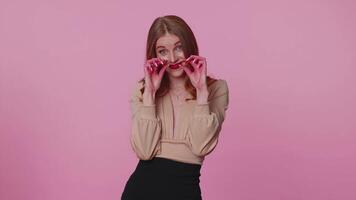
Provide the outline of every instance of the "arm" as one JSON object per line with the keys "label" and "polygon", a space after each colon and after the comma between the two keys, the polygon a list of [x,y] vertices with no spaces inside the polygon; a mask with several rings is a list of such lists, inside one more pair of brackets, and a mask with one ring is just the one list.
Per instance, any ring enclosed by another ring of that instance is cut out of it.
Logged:
{"label": "arm", "polygon": [[210,153],[216,146],[218,142],[218,138],[223,122],[225,118],[225,112],[228,108],[229,98],[229,93],[227,84],[224,79],[216,88],[211,91],[210,97],[208,102],[204,103],[200,103],[195,106],[193,113],[192,119],[190,122],[188,130],[188,134],[191,149],[193,153],[199,156],[204,156]]}
{"label": "arm", "polygon": [[142,83],[138,83],[131,97],[130,101],[132,116],[131,115],[132,123],[132,128],[131,135],[130,139],[131,145],[138,158],[144,160],[149,160],[153,158],[160,150],[160,143],[159,143],[161,135],[161,121],[156,115],[156,107],[154,99],[154,94],[150,94],[146,93],[142,94],[140,90],[142,87]]}

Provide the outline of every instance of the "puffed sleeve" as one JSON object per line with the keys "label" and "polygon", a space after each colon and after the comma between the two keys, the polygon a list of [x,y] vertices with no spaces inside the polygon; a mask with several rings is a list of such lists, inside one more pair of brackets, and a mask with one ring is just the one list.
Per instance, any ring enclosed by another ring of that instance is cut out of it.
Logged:
{"label": "puffed sleeve", "polygon": [[151,160],[161,150],[160,146],[161,130],[161,122],[160,118],[156,114],[156,105],[148,106],[143,105],[143,96],[140,90],[143,86],[143,82],[138,82],[134,90],[130,99],[131,113],[132,124],[130,140],[132,148],[136,154],[139,159],[144,160]]}
{"label": "puffed sleeve", "polygon": [[229,92],[227,84],[225,80],[220,79],[209,92],[208,103],[200,105],[196,104],[193,112],[192,118],[188,126],[188,136],[191,150],[195,155],[199,156],[203,156],[207,155],[213,151],[216,146],[218,142],[218,138],[220,131],[222,128],[222,124],[225,118],[225,112],[228,108],[229,100]]}

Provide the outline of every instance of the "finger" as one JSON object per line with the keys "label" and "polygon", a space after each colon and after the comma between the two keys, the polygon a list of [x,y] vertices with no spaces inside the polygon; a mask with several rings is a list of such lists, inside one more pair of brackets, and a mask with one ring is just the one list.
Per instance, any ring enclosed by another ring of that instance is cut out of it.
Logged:
{"label": "finger", "polygon": [[197,67],[202,73],[206,74],[207,70],[207,66],[205,61],[200,61],[197,66]]}
{"label": "finger", "polygon": [[193,60],[197,58],[198,59],[203,57],[201,57],[196,55],[192,55],[186,60]]}
{"label": "finger", "polygon": [[147,73],[147,66],[146,64],[143,68],[145,76]]}
{"label": "finger", "polygon": [[198,62],[199,63],[201,59],[201,57],[193,55],[189,58],[188,62],[192,65],[194,69],[198,69],[197,66]]}
{"label": "finger", "polygon": [[192,64],[186,61],[186,62],[183,63],[182,66],[188,68],[190,71],[191,72],[193,73],[195,68],[192,66]]}
{"label": "finger", "polygon": [[164,63],[160,58],[159,61],[158,59],[159,65],[164,65]]}
{"label": "finger", "polygon": [[182,68],[186,73],[189,77],[190,77],[193,72],[186,66],[183,65]]}
{"label": "finger", "polygon": [[152,69],[151,68],[150,66],[145,66],[144,69],[145,75],[149,75],[150,74]]}
{"label": "finger", "polygon": [[200,67],[205,65],[205,62],[203,60],[199,60],[197,64],[198,65],[200,65]]}
{"label": "finger", "polygon": [[153,65],[156,67],[158,67],[157,61],[153,61]]}
{"label": "finger", "polygon": [[147,71],[144,78],[145,79],[145,83],[151,83],[151,75],[149,75],[148,71]]}
{"label": "finger", "polygon": [[149,72],[153,73],[153,72],[157,71],[158,67],[158,64],[154,63],[156,62],[151,62],[153,63],[150,63],[149,68]]}
{"label": "finger", "polygon": [[155,58],[153,61],[153,62],[158,64],[159,62],[160,64],[160,59],[159,58]]}
{"label": "finger", "polygon": [[186,60],[186,64],[187,63],[192,66],[196,64],[192,62],[194,59],[192,56],[190,57]]}
{"label": "finger", "polygon": [[150,67],[153,65],[153,64],[152,60],[148,60],[150,61],[147,61],[147,66]]}
{"label": "finger", "polygon": [[159,61],[164,64],[166,61],[167,63],[167,60],[160,58],[158,58]]}
{"label": "finger", "polygon": [[159,70],[159,72],[162,68],[164,66],[168,63],[166,62],[168,61],[159,59],[157,60],[158,64],[157,62],[158,66],[157,70]]}
{"label": "finger", "polygon": [[203,57],[201,61],[202,65],[202,66],[204,69],[205,71],[207,67],[207,63],[206,58]]}
{"label": "finger", "polygon": [[195,57],[193,61],[191,61],[195,64],[199,64],[197,63],[201,60],[200,59]]}
{"label": "finger", "polygon": [[155,58],[153,58],[149,60],[146,62],[150,65],[152,65],[154,62]]}
{"label": "finger", "polygon": [[153,58],[149,60],[149,64],[154,65],[157,63],[158,59],[159,58]]}
{"label": "finger", "polygon": [[160,68],[160,63],[158,61],[154,61],[153,65],[153,69],[155,73],[158,73],[158,71]]}
{"label": "finger", "polygon": [[166,66],[167,68],[168,64],[167,66],[167,61],[165,60],[159,60],[158,63],[159,61],[158,65],[159,65],[156,69],[157,74],[161,74],[159,73],[164,69],[162,68]]}
{"label": "finger", "polygon": [[150,74],[155,73],[159,68],[159,64],[156,62],[158,62],[158,58],[153,58],[149,60],[148,60],[146,65],[148,66],[147,72]]}
{"label": "finger", "polygon": [[164,66],[166,66],[164,65],[168,66],[168,60],[161,60],[163,64],[161,65]]}
{"label": "finger", "polygon": [[160,70],[159,75],[160,79],[161,79],[167,68],[167,66],[162,66],[164,67]]}
{"label": "finger", "polygon": [[192,62],[192,61],[196,56],[195,55],[191,55],[187,60],[187,62]]}
{"label": "finger", "polygon": [[200,69],[202,67],[202,63],[199,62],[196,67],[198,69]]}
{"label": "finger", "polygon": [[194,70],[199,70],[199,66],[200,60],[199,60],[195,58],[192,62],[191,60],[191,65],[193,66]]}
{"label": "finger", "polygon": [[187,59],[186,60],[187,62],[191,62],[194,58],[194,55],[192,55]]}
{"label": "finger", "polygon": [[193,63],[197,65],[195,67],[198,69],[199,69],[203,66],[204,66],[206,62],[205,63],[205,58],[203,57],[199,57],[195,59],[194,58]]}
{"label": "finger", "polygon": [[151,58],[150,60],[151,62],[155,62],[160,59],[156,57],[153,58]]}
{"label": "finger", "polygon": [[165,61],[159,58],[158,58],[154,61],[159,65],[164,65],[165,63]]}

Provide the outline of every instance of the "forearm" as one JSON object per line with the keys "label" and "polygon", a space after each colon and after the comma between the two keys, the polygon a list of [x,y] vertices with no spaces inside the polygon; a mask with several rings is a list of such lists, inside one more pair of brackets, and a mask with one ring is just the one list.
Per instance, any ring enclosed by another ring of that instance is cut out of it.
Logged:
{"label": "forearm", "polygon": [[146,106],[151,106],[155,104],[155,92],[146,92],[146,89],[145,92],[143,94],[143,105]]}
{"label": "forearm", "polygon": [[203,88],[198,90],[198,89],[196,90],[197,94],[197,104],[199,105],[203,104],[207,104],[208,102],[208,97],[209,93],[207,87],[205,87]]}

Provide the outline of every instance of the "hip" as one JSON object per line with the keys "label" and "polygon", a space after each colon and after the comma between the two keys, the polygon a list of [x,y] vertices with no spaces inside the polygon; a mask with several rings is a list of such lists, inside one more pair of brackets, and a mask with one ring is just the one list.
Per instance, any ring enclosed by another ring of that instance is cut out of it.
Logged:
{"label": "hip", "polygon": [[140,160],[137,165],[135,170],[132,174],[127,182],[122,196],[122,200],[132,200],[141,198],[150,199],[171,199],[184,200],[188,199],[195,200],[201,200],[200,177],[201,165],[180,162],[164,158],[155,157],[151,160]]}

